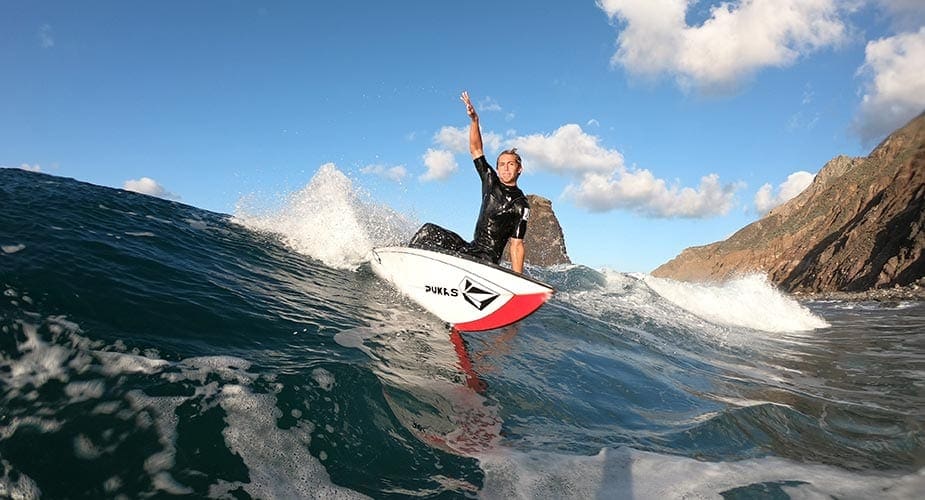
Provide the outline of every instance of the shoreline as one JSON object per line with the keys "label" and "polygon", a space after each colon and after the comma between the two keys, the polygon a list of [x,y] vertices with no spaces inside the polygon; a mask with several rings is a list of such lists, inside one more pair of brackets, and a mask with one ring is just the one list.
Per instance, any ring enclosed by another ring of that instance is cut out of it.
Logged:
{"label": "shoreline", "polygon": [[857,292],[836,291],[795,293],[789,294],[798,301],[818,301],[829,300],[851,302],[889,302],[912,301],[925,302],[925,277],[912,284],[902,287],[866,290]]}

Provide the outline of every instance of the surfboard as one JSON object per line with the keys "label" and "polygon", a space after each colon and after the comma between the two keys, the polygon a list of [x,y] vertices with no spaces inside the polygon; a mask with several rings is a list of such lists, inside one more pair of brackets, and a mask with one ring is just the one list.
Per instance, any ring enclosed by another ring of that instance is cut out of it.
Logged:
{"label": "surfboard", "polygon": [[459,331],[481,331],[499,328],[518,322],[534,312],[552,296],[554,289],[549,285],[499,266],[459,255],[406,247],[387,247],[374,249],[370,256],[371,267],[376,274],[389,282],[402,293],[436,316],[452,325]]}

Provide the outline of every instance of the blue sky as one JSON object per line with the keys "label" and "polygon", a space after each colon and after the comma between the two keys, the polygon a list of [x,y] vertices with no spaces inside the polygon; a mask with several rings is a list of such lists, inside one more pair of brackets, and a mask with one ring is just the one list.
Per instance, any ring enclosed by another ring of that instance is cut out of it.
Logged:
{"label": "blue sky", "polygon": [[0,165],[35,170],[107,186],[142,191],[217,212],[232,213],[242,196],[276,196],[304,187],[322,165],[332,163],[375,201],[470,236],[479,206],[479,186],[464,141],[468,120],[458,94],[467,89],[480,111],[489,157],[506,147],[518,146],[526,162],[521,188],[553,200],[573,261],[595,267],[648,272],[688,247],[724,239],[778,203],[798,193],[827,161],[839,154],[863,156],[887,134],[925,109],[925,3],[920,0],[761,0],[721,2],[673,0],[528,1],[260,2],[232,1],[64,2],[0,0]]}

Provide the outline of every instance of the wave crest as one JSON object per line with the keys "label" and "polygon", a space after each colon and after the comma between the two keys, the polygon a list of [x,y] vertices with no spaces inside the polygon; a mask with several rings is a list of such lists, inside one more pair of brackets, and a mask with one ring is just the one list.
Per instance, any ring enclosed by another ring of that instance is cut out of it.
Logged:
{"label": "wave crest", "polygon": [[328,266],[340,269],[355,270],[363,263],[370,250],[376,247],[394,245],[407,240],[417,225],[414,220],[386,206],[371,202],[367,194],[356,187],[352,181],[331,162],[321,166],[306,186],[297,191],[283,196],[282,206],[275,208],[265,208],[266,203],[251,196],[240,199],[235,210],[233,221],[253,230],[278,234],[286,244],[296,251],[321,261]]}

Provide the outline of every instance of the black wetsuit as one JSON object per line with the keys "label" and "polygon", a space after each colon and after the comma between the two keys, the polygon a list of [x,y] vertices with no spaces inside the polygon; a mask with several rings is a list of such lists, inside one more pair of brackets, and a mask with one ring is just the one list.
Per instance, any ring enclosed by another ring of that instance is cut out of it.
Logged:
{"label": "black wetsuit", "polygon": [[457,234],[434,224],[428,223],[421,227],[411,240],[409,246],[428,249],[444,249],[469,255],[496,263],[500,260],[506,244],[509,238],[521,239],[524,237],[529,216],[529,207],[525,195],[517,186],[505,186],[485,158],[481,156],[473,161],[482,182],[482,203],[472,242],[466,242]]}

